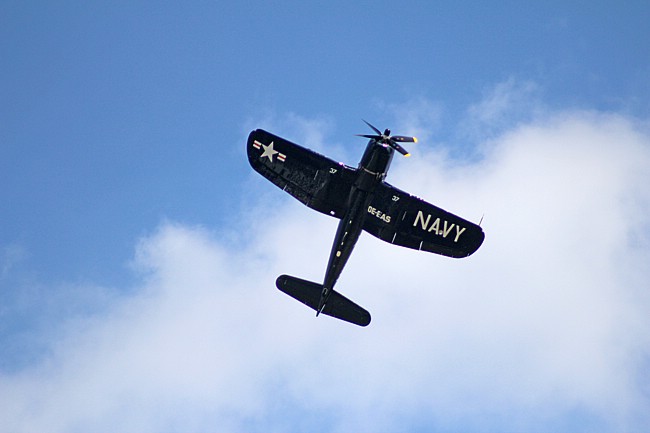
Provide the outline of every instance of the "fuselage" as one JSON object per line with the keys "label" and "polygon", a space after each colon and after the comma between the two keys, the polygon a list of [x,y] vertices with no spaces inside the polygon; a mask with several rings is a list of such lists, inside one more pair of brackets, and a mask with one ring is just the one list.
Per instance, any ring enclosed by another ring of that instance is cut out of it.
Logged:
{"label": "fuselage", "polygon": [[360,161],[357,172],[357,176],[348,198],[348,206],[344,217],[340,220],[332,247],[324,280],[323,289],[319,310],[323,307],[350,256],[363,228],[363,223],[367,215],[367,209],[372,199],[376,186],[384,180],[394,155],[394,150],[389,146],[374,140],[370,140]]}

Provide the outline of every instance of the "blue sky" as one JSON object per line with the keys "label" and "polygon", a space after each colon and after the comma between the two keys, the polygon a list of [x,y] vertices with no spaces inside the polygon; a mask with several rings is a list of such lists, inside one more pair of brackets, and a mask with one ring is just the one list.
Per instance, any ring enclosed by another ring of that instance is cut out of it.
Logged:
{"label": "blue sky", "polygon": [[[405,1],[391,5],[338,2],[201,2],[178,4],[170,2],[3,2],[0,6],[0,340],[0,413],[18,431],[116,431],[148,431],[393,431],[404,425],[420,431],[642,431],[650,417],[649,338],[647,279],[650,254],[649,185],[650,117],[650,5],[644,2],[453,2]],[[362,331],[312,317],[272,287],[280,272],[318,280],[324,271],[335,223],[303,208],[249,169],[244,148],[247,132],[260,126],[355,166],[365,143],[352,135],[368,132],[361,118],[399,133],[419,135],[411,160],[396,160],[388,181],[476,222],[485,213],[486,245],[466,262],[403,251],[363,237],[341,281],[341,290],[371,310],[374,324]],[[374,281],[375,264],[387,257],[400,266],[388,267]]]}
{"label": "blue sky", "polygon": [[613,7],[614,3],[586,3],[569,8],[544,2],[523,9],[518,3],[497,5],[483,2],[437,6],[426,2],[409,2],[391,7],[339,4],[324,7],[302,2],[262,3],[246,7],[218,2],[200,2],[189,6],[140,2],[106,5],[69,2],[53,5],[8,2],[3,7],[2,78],[3,201],[11,204],[3,213],[2,243],[23,244],[31,251],[34,269],[46,279],[89,278],[112,284],[120,270],[113,258],[128,256],[132,240],[165,218],[220,227],[228,221],[231,208],[240,202],[237,187],[248,174],[248,167],[242,163],[240,144],[244,130],[256,118],[288,112],[331,120],[332,134],[346,138],[366,128],[358,119],[366,117],[381,125],[391,120],[381,107],[425,97],[439,105],[443,113],[435,137],[458,142],[458,122],[464,110],[492,86],[509,79],[535,82],[544,101],[552,106],[621,111],[639,116],[649,111],[647,5]]}

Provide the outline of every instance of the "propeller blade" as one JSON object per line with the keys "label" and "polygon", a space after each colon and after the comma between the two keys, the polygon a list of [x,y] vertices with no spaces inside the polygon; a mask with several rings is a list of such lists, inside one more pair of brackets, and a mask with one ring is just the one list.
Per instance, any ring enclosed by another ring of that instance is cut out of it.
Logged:
{"label": "propeller blade", "polygon": [[377,141],[378,143],[382,143],[391,147],[398,152],[407,157],[410,156],[410,153],[400,145],[399,146],[398,142],[417,142],[417,138],[408,136],[390,136],[390,130],[386,129],[384,133],[381,133],[380,130],[368,122],[362,119],[377,135],[363,134],[357,134],[357,136],[363,137]]}
{"label": "propeller blade", "polygon": [[363,119],[362,119],[364,122],[365,123],[378,135],[381,136],[382,134],[379,130],[368,122]]}
{"label": "propeller blade", "polygon": [[416,137],[402,136],[393,136],[390,138],[394,141],[399,142],[417,142],[417,138]]}
{"label": "propeller blade", "polygon": [[400,145],[395,142],[391,140],[391,146],[397,151],[406,157],[410,157],[410,153]]}

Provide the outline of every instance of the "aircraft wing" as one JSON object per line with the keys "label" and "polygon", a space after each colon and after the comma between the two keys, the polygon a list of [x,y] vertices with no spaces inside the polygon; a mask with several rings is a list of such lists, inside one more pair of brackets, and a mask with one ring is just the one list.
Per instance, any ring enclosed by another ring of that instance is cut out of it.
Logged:
{"label": "aircraft wing", "polygon": [[364,230],[376,237],[390,243],[413,249],[431,252],[451,257],[459,258],[469,256],[479,248],[484,239],[484,233],[481,227],[396,188],[387,183],[383,183],[378,186],[375,194],[367,210],[368,214],[364,222]]}
{"label": "aircraft wing", "polygon": [[342,219],[348,205],[347,201],[355,176],[356,169],[334,161],[324,156],[261,129],[257,129],[250,133],[247,144],[247,153],[250,164],[254,169],[273,183],[309,207],[322,213]]}

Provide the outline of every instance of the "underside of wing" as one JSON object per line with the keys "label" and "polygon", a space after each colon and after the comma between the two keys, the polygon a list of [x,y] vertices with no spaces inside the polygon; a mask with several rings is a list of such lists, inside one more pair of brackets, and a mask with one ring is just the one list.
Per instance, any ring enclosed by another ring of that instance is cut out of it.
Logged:
{"label": "underside of wing", "polygon": [[387,242],[405,247],[434,253],[456,258],[466,257],[474,253],[481,245],[484,239],[484,233],[480,226],[466,220],[400,190],[386,183],[379,185],[368,209],[369,214],[364,222],[364,230],[373,235]]}
{"label": "underside of wing", "polygon": [[309,207],[325,214],[341,218],[347,209],[347,199],[355,177],[355,169],[334,161],[324,156],[261,129],[250,132],[247,144],[247,153],[250,164],[258,172],[279,187]]}

